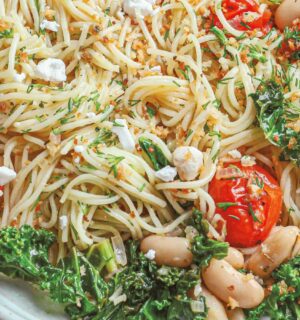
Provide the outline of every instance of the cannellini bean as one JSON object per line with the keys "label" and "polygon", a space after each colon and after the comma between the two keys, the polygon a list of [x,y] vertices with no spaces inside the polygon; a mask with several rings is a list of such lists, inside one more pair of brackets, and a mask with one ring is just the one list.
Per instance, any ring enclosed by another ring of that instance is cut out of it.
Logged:
{"label": "cannellini bean", "polygon": [[291,258],[293,249],[299,234],[299,229],[295,226],[288,226],[280,229],[276,232],[271,234],[261,245],[259,250],[252,255],[249,259],[247,263],[247,268],[257,275],[261,277],[266,277],[270,275],[272,271],[276,268],[283,262]]}
{"label": "cannellini bean", "polygon": [[278,28],[282,30],[286,27],[291,26],[293,21],[298,18],[300,18],[300,0],[284,0],[278,8],[275,14],[275,22]]}
{"label": "cannellini bean", "polygon": [[237,308],[233,310],[228,310],[227,313],[228,319],[231,320],[246,320],[245,314],[244,313],[242,309],[238,308]]}
{"label": "cannellini bean", "polygon": [[173,154],[173,160],[174,164],[176,167],[181,180],[187,181],[194,180],[199,175],[199,171],[203,164],[203,153],[194,147],[187,146],[183,146],[181,147],[176,148]]}
{"label": "cannellini bean", "polygon": [[255,307],[261,303],[264,297],[264,291],[258,282],[254,279],[252,275],[246,275],[239,272],[232,267],[227,261],[212,259],[209,265],[202,273],[203,280],[208,289],[217,297],[224,302],[232,304],[232,302],[236,302],[240,308],[251,308]]}
{"label": "cannellini bean", "polygon": [[223,259],[226,261],[230,264],[236,269],[240,269],[244,267],[244,257],[242,253],[238,250],[232,247],[229,247],[228,251],[228,255]]}
{"label": "cannellini bean", "polygon": [[155,260],[158,265],[166,265],[176,267],[187,267],[192,264],[193,256],[189,248],[191,243],[185,238],[181,237],[167,237],[155,235],[152,235],[147,237],[142,240],[140,248],[142,252],[147,253],[150,249],[155,251]]}
{"label": "cannellini bean", "polygon": [[219,300],[205,288],[202,287],[202,295],[204,296],[206,300],[206,304],[208,308],[208,315],[206,319],[207,320],[228,320],[224,306],[220,300]]}

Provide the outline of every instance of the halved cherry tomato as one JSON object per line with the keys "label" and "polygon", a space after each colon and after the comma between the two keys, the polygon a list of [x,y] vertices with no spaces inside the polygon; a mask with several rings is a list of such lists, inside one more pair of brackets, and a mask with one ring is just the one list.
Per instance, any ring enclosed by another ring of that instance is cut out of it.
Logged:
{"label": "halved cherry tomato", "polygon": [[282,204],[282,192],[276,180],[264,169],[258,165],[248,166],[242,166],[241,163],[226,164],[225,168],[230,166],[236,170],[237,174],[235,178],[225,179],[217,179],[215,176],[209,186],[209,193],[213,198],[217,206],[216,213],[220,214],[226,221],[227,234],[226,239],[233,247],[251,247],[260,243],[265,240],[272,228],[276,223],[280,215]]}
{"label": "halved cherry tomato", "polygon": [[[260,12],[260,8],[257,2],[253,0],[224,0],[222,3],[222,10],[225,17],[227,19],[231,26],[238,30],[244,31],[258,29],[265,33],[269,32],[272,26],[271,19],[272,14],[270,10],[266,10],[262,13]],[[220,28],[222,28],[222,25],[217,16],[214,16],[214,24]]]}

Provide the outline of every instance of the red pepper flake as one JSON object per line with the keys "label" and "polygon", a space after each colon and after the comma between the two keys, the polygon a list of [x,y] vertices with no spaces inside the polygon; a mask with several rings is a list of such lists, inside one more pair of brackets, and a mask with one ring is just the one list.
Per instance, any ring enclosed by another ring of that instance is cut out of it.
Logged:
{"label": "red pepper flake", "polygon": [[155,152],[154,151],[154,148],[153,147],[149,147],[148,151],[151,153]]}
{"label": "red pepper flake", "polygon": [[130,213],[130,217],[133,218],[135,218],[135,214],[132,210]]}
{"label": "red pepper flake", "polygon": [[274,135],[274,141],[277,142],[279,141],[279,136],[278,135]]}

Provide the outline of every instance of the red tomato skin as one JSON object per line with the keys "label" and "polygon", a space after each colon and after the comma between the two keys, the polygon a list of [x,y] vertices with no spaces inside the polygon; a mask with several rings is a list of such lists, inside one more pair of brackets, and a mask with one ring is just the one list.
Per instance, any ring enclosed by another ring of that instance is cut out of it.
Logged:
{"label": "red tomato skin", "polygon": [[[249,13],[259,13],[259,6],[257,2],[253,0],[226,0],[222,2],[222,10],[225,17],[228,21],[231,26],[238,30],[243,31],[250,31],[255,29],[259,29],[261,31],[266,34],[271,30],[272,26],[271,18],[272,14],[270,10],[265,10],[263,14],[256,19],[250,22],[243,21],[244,14],[248,12]],[[222,25],[217,16],[213,15],[213,24],[222,29]]]}
{"label": "red tomato skin", "polygon": [[[209,193],[217,204],[223,202],[231,202],[237,204],[229,207],[225,210],[216,206],[216,213],[220,214],[226,221],[227,234],[226,239],[233,247],[251,247],[259,244],[264,241],[277,221],[281,212],[282,200],[282,192],[276,180],[264,169],[257,165],[247,167],[243,167],[240,163],[234,165],[241,169],[245,175],[243,178],[225,179],[218,180],[215,176],[209,186]],[[264,182],[263,193],[259,199],[255,199],[249,194],[247,185],[249,177],[254,174]],[[250,212],[251,206],[256,217],[260,221],[255,221]]]}

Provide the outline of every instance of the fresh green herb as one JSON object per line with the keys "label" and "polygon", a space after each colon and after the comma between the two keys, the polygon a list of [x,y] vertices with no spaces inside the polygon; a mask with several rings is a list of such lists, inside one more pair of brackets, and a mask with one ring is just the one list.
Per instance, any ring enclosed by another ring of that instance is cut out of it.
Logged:
{"label": "fresh green herb", "polygon": [[249,212],[249,213],[252,217],[254,222],[258,222],[261,223],[261,222],[257,217],[254,211],[251,203],[250,202],[248,206]]}
{"label": "fresh green herb", "polygon": [[157,109],[151,108],[153,107],[147,105],[146,108],[147,112],[150,117],[151,118],[155,117],[157,111],[155,110]]}
{"label": "fresh green herb", "polygon": [[300,117],[300,107],[285,99],[283,86],[275,82],[275,80],[270,80],[262,83],[255,93],[251,95],[254,101],[257,111],[257,116],[260,125],[264,132],[267,139],[273,144],[281,148],[285,158],[291,160],[299,166],[300,166],[300,136],[297,130],[297,121]]}
{"label": "fresh green herb", "polygon": [[220,203],[216,203],[217,207],[223,209],[225,211],[230,207],[234,206],[238,206],[240,204],[233,202],[218,202]]}
{"label": "fresh green herb", "polygon": [[167,30],[164,35],[164,39],[166,42],[169,37],[169,32],[171,31]]}
{"label": "fresh green herb", "polygon": [[227,215],[230,217],[234,219],[239,221],[241,219],[237,216],[233,215]]}
{"label": "fresh green herb", "polygon": [[215,26],[211,28],[211,30],[215,35],[221,44],[225,46],[228,42],[228,40],[225,34],[222,30]]}
{"label": "fresh green herb", "polygon": [[13,38],[14,32],[15,31],[11,28],[12,29],[5,29],[4,31],[0,32],[0,39],[7,38]]}
{"label": "fresh green herb", "polygon": [[135,106],[140,102],[142,101],[140,100],[128,100],[129,107],[130,106]]}
{"label": "fresh green herb", "polygon": [[166,166],[169,165],[169,162],[163,153],[159,146],[154,143],[149,139],[144,137],[140,137],[139,140],[139,144],[141,147],[143,151],[143,155],[153,166],[156,171],[161,169]]}
{"label": "fresh green herb", "polygon": [[146,185],[144,182],[142,186],[138,188],[138,191],[141,192],[143,191]]}
{"label": "fresh green herb", "polygon": [[178,87],[181,87],[181,85],[177,82],[173,80],[172,82]]}
{"label": "fresh green herb", "polygon": [[251,27],[242,21],[240,23],[241,27],[242,26],[249,30],[251,29]]}
{"label": "fresh green herb", "polygon": [[185,138],[185,140],[186,142],[188,138],[193,134],[193,130],[191,129],[189,129],[187,134]]}
{"label": "fresh green herb", "polygon": [[249,51],[248,56],[263,63],[267,62],[267,58],[266,57],[262,51],[259,46],[258,46],[253,45],[249,46]]}
{"label": "fresh green herb", "polygon": [[226,77],[228,78],[224,78],[218,81],[218,84],[224,85],[228,83],[228,81],[234,79],[233,77]]}
{"label": "fresh green herb", "polygon": [[98,132],[98,136],[89,144],[89,147],[96,147],[100,144],[106,144],[106,146],[108,146],[115,145],[117,142],[116,138],[110,130],[106,128],[99,128]]}

